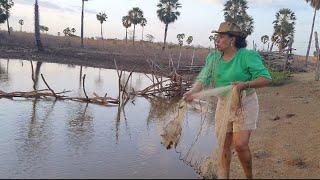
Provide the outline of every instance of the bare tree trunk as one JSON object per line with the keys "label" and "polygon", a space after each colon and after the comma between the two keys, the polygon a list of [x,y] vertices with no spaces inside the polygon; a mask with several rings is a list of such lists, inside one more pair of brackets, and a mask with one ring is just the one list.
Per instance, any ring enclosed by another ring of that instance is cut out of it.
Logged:
{"label": "bare tree trunk", "polygon": [[252,43],[253,47],[253,50],[255,50],[254,47],[255,49],[255,44],[253,39],[253,45]]}
{"label": "bare tree trunk", "polygon": [[133,44],[134,46],[135,36],[135,23],[134,25],[133,38]]}
{"label": "bare tree trunk", "polygon": [[291,54],[291,52],[293,41],[292,37],[289,41],[288,46],[288,50],[286,54],[286,59],[283,70],[285,70],[283,71],[287,70],[287,68],[289,57],[289,51]]}
{"label": "bare tree trunk", "polygon": [[128,40],[127,35],[128,34],[127,31],[128,28],[126,28],[126,45],[127,43],[127,38]]}
{"label": "bare tree trunk", "polygon": [[80,65],[80,69],[79,82],[79,86],[81,89],[82,77],[82,71],[83,67],[81,66]]}
{"label": "bare tree trunk", "polygon": [[81,48],[85,47],[84,46],[83,41],[83,31],[84,27],[83,29],[84,24],[83,26],[84,16],[84,0],[82,0],[82,7],[81,22]]}
{"label": "bare tree trunk", "polygon": [[177,68],[178,70],[180,66],[181,54],[182,56],[181,47],[180,45],[180,50],[178,62]]}
{"label": "bare tree trunk", "polygon": [[7,13],[7,22],[8,34],[10,35],[11,34],[10,30],[9,19],[9,15],[8,14],[10,13]]}
{"label": "bare tree trunk", "polygon": [[312,26],[310,35],[309,40],[309,42],[306,55],[305,63],[305,67],[307,67],[307,63],[308,61],[309,55],[311,44],[313,32],[315,20],[317,10],[316,9],[315,7],[314,9],[314,13]]}
{"label": "bare tree trunk", "polygon": [[35,34],[36,44],[39,52],[40,51],[44,51],[43,45],[42,45],[40,33],[39,20],[39,11],[38,2],[39,1],[35,0]]}
{"label": "bare tree trunk", "polygon": [[274,42],[272,42],[270,49],[270,51],[271,53],[274,45]]}
{"label": "bare tree trunk", "polygon": [[168,24],[166,24],[165,29],[164,42],[162,50],[163,49],[164,50],[166,46],[166,40],[167,36]]}
{"label": "bare tree trunk", "polygon": [[9,71],[9,59],[7,60],[7,64],[6,73],[8,74],[9,73],[8,69]]}
{"label": "bare tree trunk", "polygon": [[285,47],[285,40],[282,34],[281,39],[279,46],[279,53],[282,54]]}
{"label": "bare tree trunk", "polygon": [[103,37],[102,26],[102,22],[101,24],[101,38],[103,41]]}
{"label": "bare tree trunk", "polygon": [[40,70],[42,63],[43,62],[37,62],[35,71],[34,78],[35,82],[34,80],[34,85],[33,86],[35,90],[38,89],[38,82],[39,78]]}
{"label": "bare tree trunk", "polygon": [[193,50],[193,51],[191,64],[190,69],[191,71],[194,61],[195,51],[195,47]]}
{"label": "bare tree trunk", "polygon": [[143,37],[144,33],[144,27],[142,27],[142,42],[144,37],[144,35]]}
{"label": "bare tree trunk", "polygon": [[22,32],[22,24],[20,27],[20,32]]}
{"label": "bare tree trunk", "polygon": [[320,75],[320,54],[319,50],[318,35],[316,31],[315,34],[315,41],[317,56],[317,61],[316,65],[315,78],[316,81],[319,81]]}

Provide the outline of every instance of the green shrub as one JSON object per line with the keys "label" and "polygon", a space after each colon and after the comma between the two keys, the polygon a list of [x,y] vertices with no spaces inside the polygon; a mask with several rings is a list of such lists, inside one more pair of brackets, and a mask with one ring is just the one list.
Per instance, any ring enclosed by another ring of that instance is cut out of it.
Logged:
{"label": "green shrub", "polygon": [[286,80],[289,80],[291,76],[291,73],[287,71],[283,71],[279,72],[275,71],[270,71],[272,78],[272,85],[275,86],[279,86],[284,84],[288,81]]}

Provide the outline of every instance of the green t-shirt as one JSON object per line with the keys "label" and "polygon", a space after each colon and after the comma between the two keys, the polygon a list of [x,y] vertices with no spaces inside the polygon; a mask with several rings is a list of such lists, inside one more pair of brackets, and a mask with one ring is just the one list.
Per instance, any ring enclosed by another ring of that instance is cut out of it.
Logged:
{"label": "green t-shirt", "polygon": [[209,54],[206,59],[206,65],[202,69],[197,78],[197,80],[204,84],[205,86],[209,86],[214,84],[215,87],[220,87],[229,85],[233,82],[244,82],[248,81],[253,80],[259,77],[264,77],[271,80],[272,79],[270,73],[264,65],[261,57],[256,51],[250,50],[244,48],[240,48],[236,53],[232,59],[227,61],[222,60],[222,53],[218,51],[214,51]]}

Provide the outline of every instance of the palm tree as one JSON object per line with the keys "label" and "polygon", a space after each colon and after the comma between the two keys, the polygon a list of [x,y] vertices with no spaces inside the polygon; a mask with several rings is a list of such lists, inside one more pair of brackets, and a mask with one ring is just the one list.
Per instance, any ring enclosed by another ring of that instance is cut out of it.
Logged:
{"label": "palm tree", "polygon": [[[210,35],[209,38],[210,43],[211,42],[214,41],[214,45],[215,43],[215,36],[214,35]],[[211,44],[209,47],[209,53],[211,49]]]}
{"label": "palm tree", "polygon": [[154,36],[150,34],[147,34],[146,37],[148,42],[153,42],[154,40]]}
{"label": "palm tree", "polygon": [[180,49],[183,45],[183,40],[185,36],[185,34],[183,33],[179,34],[177,34],[177,38],[179,43]]}
{"label": "palm tree", "polygon": [[264,46],[269,40],[269,36],[267,35],[265,35],[261,37],[261,41],[263,44],[263,52],[264,50]]}
{"label": "palm tree", "polygon": [[140,25],[142,26],[142,40],[143,42],[143,38],[144,34],[143,36],[144,31],[144,27],[147,25],[147,21],[144,17],[143,19],[142,17]]}
{"label": "palm tree", "polygon": [[6,18],[5,18],[7,22],[8,33],[10,36],[10,28],[9,21],[10,13],[10,9],[13,7],[14,3],[12,0],[0,0],[0,9],[3,8],[3,12],[4,12]]}
{"label": "palm tree", "polygon": [[160,2],[157,6],[159,9],[157,11],[158,18],[161,19],[159,20],[165,24],[165,29],[164,40],[163,49],[165,49],[167,35],[168,27],[169,24],[175,22],[178,18],[179,15],[180,17],[180,12],[176,11],[179,10],[177,9],[182,7],[180,3],[178,1],[180,0],[160,0]]}
{"label": "palm tree", "polygon": [[178,61],[178,65],[177,67],[178,69],[180,65],[181,55],[181,49],[183,45],[183,40],[185,36],[185,34],[183,33],[179,34],[177,34],[177,38],[179,43],[180,49],[179,57]]}
{"label": "palm tree", "polygon": [[7,17],[4,11],[1,7],[0,5],[0,24],[1,24],[5,22]]}
{"label": "palm tree", "polygon": [[275,38],[279,40],[279,42],[277,44],[279,48],[279,51],[282,52],[287,46],[291,38],[293,41],[295,29],[295,22],[296,18],[295,13],[290,10],[291,9],[284,8],[282,9],[280,9],[276,14],[276,20],[273,22],[274,26],[274,34]]}
{"label": "palm tree", "polygon": [[22,31],[22,27],[24,24],[24,20],[22,19],[19,20],[20,28],[21,33]]}
{"label": "palm tree", "polygon": [[39,16],[39,11],[38,0],[35,0],[35,13],[34,11],[35,15],[35,34],[36,44],[39,52],[40,51],[44,51],[43,45],[42,45],[40,33]]}
{"label": "palm tree", "polygon": [[40,25],[40,31],[45,32],[47,33],[49,29],[47,26]]}
{"label": "palm tree", "polygon": [[100,22],[101,26],[101,39],[103,39],[103,35],[102,26],[103,22],[107,20],[108,17],[107,16],[105,13],[101,13],[100,11],[100,13],[95,16],[97,16],[97,20]]}
{"label": "palm tree", "polygon": [[81,48],[83,48],[84,47],[83,42],[83,32],[84,28],[83,27],[84,13],[84,2],[89,0],[81,0],[82,2],[82,7],[81,22]]}
{"label": "palm tree", "polygon": [[193,37],[191,36],[189,36],[186,41],[188,44],[189,45],[192,43],[193,39]]}
{"label": "palm tree", "polygon": [[131,24],[132,24],[129,16],[123,16],[122,21],[123,25],[126,29],[126,44],[127,42],[128,37],[127,34],[128,36],[128,31],[127,31],[130,26],[131,28]]}
{"label": "palm tree", "polygon": [[143,17],[143,13],[141,9],[137,7],[133,8],[133,9],[129,11],[128,15],[130,18],[131,23],[134,25],[133,38],[133,43],[134,45],[135,33],[135,27],[136,25],[141,23]]}
{"label": "palm tree", "polygon": [[224,13],[225,21],[233,22],[240,26],[241,29],[248,35],[252,34],[253,30],[253,18],[247,14],[246,10],[248,9],[247,2],[246,0],[228,0],[225,4]]}
{"label": "palm tree", "polygon": [[[191,36],[189,36],[186,41],[190,47],[191,42],[192,44],[193,38],[192,36]],[[195,48],[194,46],[193,51],[191,65],[192,67],[193,65],[195,54]]]}
{"label": "palm tree", "polygon": [[320,8],[320,1],[318,0],[306,0],[306,1],[308,4],[310,1],[310,5],[314,8],[313,23],[312,21],[311,33],[310,34],[308,46],[306,55],[305,66],[307,66],[307,62],[308,62],[309,55],[311,44],[313,32],[315,20],[317,10],[319,10]]}
{"label": "palm tree", "polygon": [[73,28],[69,31],[71,31],[73,35],[75,34],[76,30],[77,29]]}
{"label": "palm tree", "polygon": [[[65,36],[67,36],[71,34],[72,30],[71,31],[69,27],[68,27],[64,29],[63,32]],[[74,29],[74,28],[73,27],[73,29]]]}
{"label": "palm tree", "polygon": [[211,36],[210,34],[209,39],[210,42],[214,40],[214,36],[212,34]]}
{"label": "palm tree", "polygon": [[279,42],[279,37],[275,34],[273,34],[271,38],[271,40],[272,44],[271,42],[270,52],[272,52],[272,51],[274,44],[278,44],[280,41]]}

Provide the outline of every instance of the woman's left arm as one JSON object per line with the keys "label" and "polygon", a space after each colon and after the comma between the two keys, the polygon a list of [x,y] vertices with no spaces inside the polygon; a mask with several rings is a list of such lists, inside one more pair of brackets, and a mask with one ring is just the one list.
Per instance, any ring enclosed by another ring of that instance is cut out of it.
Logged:
{"label": "woman's left arm", "polygon": [[250,81],[245,82],[246,88],[261,88],[267,86],[271,84],[272,80],[268,79],[264,77],[259,77],[255,79]]}
{"label": "woman's left arm", "polygon": [[243,90],[247,88],[260,88],[265,87],[271,84],[272,80],[269,79],[264,77],[259,77],[255,79],[250,81],[242,82],[234,82],[233,85],[235,85],[241,90]]}
{"label": "woman's left arm", "polygon": [[245,60],[248,71],[251,74],[252,78],[253,79],[245,82],[237,82],[232,84],[239,86],[237,87],[241,90],[248,88],[260,88],[264,87],[268,85],[272,82],[272,78],[268,70],[264,65],[262,62],[262,58],[261,57],[257,52],[253,51],[248,51],[248,52],[247,56]]}

